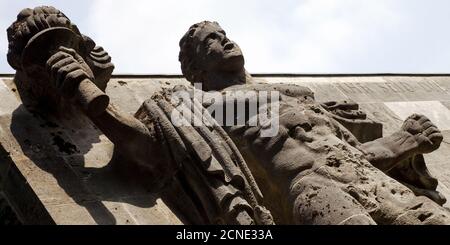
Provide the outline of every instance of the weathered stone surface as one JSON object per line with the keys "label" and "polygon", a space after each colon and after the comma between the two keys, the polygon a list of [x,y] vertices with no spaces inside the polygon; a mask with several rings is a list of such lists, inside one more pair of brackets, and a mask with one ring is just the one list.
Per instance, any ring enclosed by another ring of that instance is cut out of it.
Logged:
{"label": "weathered stone surface", "polygon": [[[281,83],[271,85],[253,78],[244,68],[244,57],[238,45],[229,39],[218,23],[206,21],[191,26],[180,42],[180,59],[183,75],[192,83],[202,83],[204,91],[277,91],[281,93],[280,111],[276,110],[278,134],[267,137],[262,134],[269,124],[222,127],[217,125],[176,127],[169,117],[175,106],[178,111],[188,110],[171,98],[172,89],[157,93],[140,87],[119,95],[117,103],[109,104],[109,96],[104,93],[113,68],[110,55],[85,36],[60,10],[45,6],[22,10],[8,30],[8,62],[16,71],[14,82],[5,81],[4,91],[20,98],[6,104],[0,119],[3,169],[1,184],[7,199],[23,223],[48,224],[52,223],[121,224],[160,223],[182,221],[195,224],[273,224],[273,219],[280,224],[450,224],[450,213],[440,206],[446,199],[436,191],[439,182],[428,173],[423,154],[434,153],[444,139],[442,133],[426,116],[408,113],[409,108],[427,115],[446,129],[448,118],[445,104],[434,101],[423,101],[429,98],[444,100],[445,85],[428,80],[406,82],[396,76],[372,77],[364,81],[349,77],[323,77],[315,83],[307,83],[316,91],[322,91],[322,96],[315,97],[310,87]],[[382,125],[371,120],[355,102],[366,104],[381,104],[403,124],[390,135],[382,135]],[[145,101],[133,118],[130,111],[121,112],[121,101],[128,95],[128,104],[143,103],[135,95],[143,92]],[[127,205],[137,206],[148,214],[155,212],[154,216],[140,220],[136,209],[131,213]],[[187,98],[190,110],[204,110],[204,105]],[[263,116],[266,104],[258,100],[259,114]],[[436,108],[438,115],[424,108],[430,106]],[[279,104],[272,98],[268,106]],[[191,90],[183,86],[174,90]],[[153,208],[160,205],[166,212]],[[119,85],[126,86],[129,82],[121,81]],[[226,100],[222,106],[235,102]],[[336,101],[340,98],[349,98],[345,101]],[[423,93],[415,96],[416,89]],[[239,113],[230,116],[237,119]],[[259,190],[257,182],[264,187]]]}
{"label": "weathered stone surface", "polygon": [[[450,93],[449,87],[450,81],[450,76],[432,76],[410,75],[378,76],[355,76],[341,76],[324,78],[315,76],[310,77],[304,76],[287,78],[270,77],[264,78],[270,82],[277,82],[281,81],[300,85],[308,87],[315,91],[316,97],[319,101],[326,101],[329,99],[327,90],[317,89],[316,83],[331,89],[337,94],[344,94],[344,100],[352,100],[358,103],[363,111],[367,113],[369,118],[379,122],[383,124],[384,135],[390,134],[400,127],[407,114],[417,110],[428,117],[442,129],[444,136],[444,140],[441,148],[430,154],[425,155],[426,162],[433,176],[440,180],[438,190],[448,198],[450,197],[448,162],[450,136],[448,129],[448,124],[444,122],[448,121]],[[450,204],[448,203],[444,206],[449,208]]]}
{"label": "weathered stone surface", "polygon": [[[108,86],[107,92],[110,96],[112,101],[128,113],[134,113],[148,97],[152,93],[162,87],[171,87],[175,85],[188,85],[187,81],[178,77],[153,76],[149,77],[142,76],[137,78],[129,77],[114,78]],[[416,84],[427,84],[431,81],[437,81],[441,84],[450,84],[450,76],[433,77],[413,76],[374,77],[356,76],[316,77],[301,76],[289,77],[280,76],[263,78],[273,83],[280,82],[291,83],[309,87],[315,92],[316,98],[321,101],[328,101],[328,94],[329,88],[335,89],[337,83],[351,83],[356,81],[363,84],[374,83],[387,83],[383,86],[392,86],[392,79],[406,83],[412,81]],[[29,173],[30,180],[29,184],[38,190],[45,189],[51,194],[51,198],[45,198],[42,194],[42,200],[49,204],[50,213],[54,211],[56,216],[63,214],[67,217],[76,217],[76,213],[85,213],[85,217],[90,216],[87,208],[74,202],[73,198],[69,196],[59,184],[55,177],[38,168],[35,172]],[[367,113],[368,117],[383,124],[384,134],[390,134],[400,127],[403,120],[386,106],[385,103],[392,102],[415,103],[415,101],[408,101],[405,96],[396,96],[397,100],[380,101],[378,97],[371,94],[364,94],[358,102],[363,110]],[[11,77],[3,77],[0,85],[2,98],[8,98],[0,107],[1,133],[2,143],[11,149],[16,149],[16,155],[20,155],[22,150],[12,135],[10,127],[12,113],[21,106],[12,84]],[[443,129],[444,141],[440,149],[425,156],[430,171],[439,181],[439,190],[448,200],[450,197],[450,172],[448,166],[448,156],[450,152],[450,132]],[[103,166],[107,164],[112,150],[110,142],[104,137],[99,135],[100,142],[96,143],[92,149],[88,150],[85,157],[78,154],[66,155],[62,153],[65,163],[73,168],[79,165],[78,174],[79,183],[90,173],[82,173],[84,158],[91,159],[86,162],[87,166]],[[152,209],[129,204],[127,209],[141,219],[139,223],[178,223],[179,221],[166,205],[158,198],[157,205]],[[125,189],[128,187],[121,187],[120,182],[116,182],[113,188],[108,188],[109,184],[102,187],[102,180],[98,180],[98,184],[89,186],[93,189],[106,189],[98,194],[104,196],[113,195],[117,188]],[[448,96],[446,100],[437,100],[432,96],[423,98],[429,102],[440,103],[450,109],[450,93],[446,90],[440,90],[441,98]],[[73,207],[65,212],[61,211],[62,206],[51,205],[52,200],[58,203],[58,192],[62,192],[64,197]],[[51,132],[55,131],[50,125],[38,130],[50,130],[46,137],[42,139],[44,147],[58,149],[53,143]],[[342,90],[336,90],[346,99],[355,99],[355,94]],[[81,132],[78,136],[77,149],[90,148],[84,144]],[[0,167],[2,178],[9,168],[3,161]],[[17,156],[15,164],[23,164],[25,155]],[[71,223],[69,218],[60,218],[63,223]],[[94,218],[87,218],[91,223],[95,223]],[[53,182],[43,181],[47,178],[52,178]],[[61,191],[49,191],[55,188]],[[143,218],[145,214],[152,218]],[[450,208],[449,202],[444,207]],[[35,149],[34,154],[41,152]],[[70,136],[76,138],[77,133]],[[104,180],[104,184],[112,181]],[[325,89],[318,89],[318,85]],[[421,90],[414,93],[420,94]],[[148,198],[154,198],[150,194]],[[31,115],[24,118],[31,118]]]}
{"label": "weathered stone surface", "polygon": [[[10,78],[2,78],[0,85],[2,98],[8,98],[7,103],[0,104],[0,142],[5,150],[2,154],[2,160],[0,167],[5,194],[17,211],[23,212],[21,217],[25,223],[88,224],[180,224],[180,220],[175,216],[157,194],[150,194],[146,188],[128,178],[122,178],[106,167],[112,158],[113,144],[98,131],[88,119],[82,118],[76,122],[72,121],[49,122],[30,113],[21,104],[15,88]],[[120,80],[115,80],[110,86],[112,98],[116,98],[124,108],[130,108],[129,113],[134,113],[145,98],[135,98],[133,86],[128,87]],[[150,92],[164,84],[154,81],[150,83],[142,83],[134,80],[135,85],[142,84]],[[118,98],[133,98],[130,100],[122,100]],[[3,161],[7,156],[12,161]]]}
{"label": "weathered stone surface", "polygon": [[[187,80],[196,85],[201,84],[205,92],[221,91],[226,94],[237,92],[238,107],[246,107],[247,96],[242,93],[280,93],[280,99],[273,98],[268,102],[259,96],[253,96],[258,103],[259,125],[254,125],[255,116],[252,112],[250,117],[236,113],[226,116],[237,119],[245,117],[245,125],[227,124],[225,128],[238,147],[257,181],[262,187],[265,204],[272,213],[276,224],[359,224],[450,224],[450,212],[439,206],[447,202],[441,193],[436,192],[438,181],[429,174],[423,156],[438,149],[443,141],[443,134],[426,116],[418,114],[409,115],[399,129],[390,135],[382,135],[381,125],[370,121],[353,100],[365,100],[369,94],[382,94],[379,90],[385,88],[368,83],[338,83],[334,86],[354,95],[351,101],[333,101],[318,102],[310,88],[280,83],[272,85],[254,78],[245,70],[243,53],[235,42],[231,41],[217,22],[204,21],[192,25],[180,41],[179,59],[183,74]],[[265,131],[274,127],[278,129],[276,134],[267,135]],[[237,102],[227,97],[224,104],[232,105]],[[269,112],[273,114],[271,119],[263,120]],[[395,84],[401,86],[394,92],[399,93],[403,84]]]}

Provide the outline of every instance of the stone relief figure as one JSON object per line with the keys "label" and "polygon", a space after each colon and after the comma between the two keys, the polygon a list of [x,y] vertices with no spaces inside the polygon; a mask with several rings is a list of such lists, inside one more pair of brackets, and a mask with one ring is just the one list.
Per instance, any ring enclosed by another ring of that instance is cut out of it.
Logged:
{"label": "stone relief figure", "polygon": [[[104,92],[114,67],[108,54],[101,48],[96,46],[93,40],[81,34],[77,27],[60,11],[52,7],[47,6],[21,10],[16,20],[7,31],[9,44],[8,61],[16,71],[15,81],[21,97],[28,110],[38,113],[42,117],[77,119],[83,112],[114,144],[114,157],[119,160],[111,163],[117,171],[133,171],[132,176],[139,178],[155,192],[164,192],[186,224],[274,224],[270,212],[261,205],[261,193],[237,148],[224,131],[211,130],[206,128],[196,129],[192,127],[176,128],[167,119],[166,115],[169,105],[151,100],[147,101],[137,113],[135,117],[122,112],[105,98]],[[100,103],[91,110],[90,105]]]}
{"label": "stone relief figure", "polygon": [[[26,73],[23,69],[22,62],[22,54],[29,40],[40,32],[44,30],[57,27],[69,29],[78,35],[83,41],[85,59],[80,60],[82,66],[89,67],[87,77],[91,79],[100,90],[105,90],[114,68],[109,55],[89,37],[81,34],[77,26],[72,23],[62,12],[52,7],[37,7],[33,9],[24,9],[18,14],[17,19],[7,30],[8,41],[9,43],[7,57],[8,62],[16,71],[16,83],[24,103],[28,107],[38,110],[42,113],[59,113],[72,108],[71,103],[68,99],[65,99],[55,92],[55,86],[51,86],[48,82],[45,77],[39,77],[39,73],[33,73],[33,82],[27,81]],[[65,68],[65,74],[71,74],[71,77],[78,77],[83,70],[76,70],[71,66]],[[39,50],[33,49],[32,53],[41,54]]]}
{"label": "stone relief figure", "polygon": [[[274,224],[337,224],[450,224],[450,213],[436,203],[445,202],[433,188],[435,181],[426,172],[422,154],[429,153],[438,148],[443,138],[438,129],[425,117],[415,114],[407,120],[401,130],[390,136],[362,143],[357,138],[356,127],[349,126],[353,119],[364,121],[364,115],[351,103],[317,103],[310,89],[292,85],[269,85],[257,82],[245,71],[243,55],[238,46],[227,38],[225,33],[217,23],[203,22],[192,26],[180,42],[180,58],[183,73],[189,81],[202,84],[204,91],[279,91],[281,95],[279,120],[281,128],[276,136],[267,138],[261,137],[262,126],[241,126],[221,127],[207,113],[201,113],[207,105],[196,104],[195,100],[186,100],[194,114],[203,116],[212,124],[205,126],[190,125],[174,126],[170,114],[178,108],[171,97],[176,91],[192,89],[179,87],[151,95],[134,116],[129,115],[110,103],[102,103],[106,108],[96,107],[93,112],[84,106],[105,95],[89,87],[93,84],[101,91],[105,90],[114,67],[108,54],[87,37],[60,11],[50,6],[23,10],[8,30],[8,62],[16,71],[15,82],[26,108],[43,116],[74,118],[83,113],[114,143],[115,153],[123,160],[117,163],[117,169],[133,169],[136,176],[144,176],[155,191],[165,191],[188,224]],[[385,174],[395,169],[398,181]],[[421,167],[422,175],[418,175],[410,166]],[[45,58],[45,63],[33,62],[35,57]],[[414,195],[413,188],[422,189],[421,196]],[[340,120],[348,121],[347,129]],[[91,91],[99,97],[89,97]],[[416,184],[428,182],[422,188]],[[83,90],[81,84],[92,89]],[[410,183],[408,187],[399,182]]]}
{"label": "stone relief figure", "polygon": [[[445,199],[436,190],[437,182],[426,170],[422,155],[438,149],[443,138],[440,132],[425,116],[413,115],[406,120],[401,129],[394,134],[364,143],[359,142],[350,131],[355,128],[341,122],[366,118],[354,104],[333,102],[322,104],[315,102],[313,92],[304,87],[282,84],[261,84],[250,76],[244,67],[244,57],[238,45],[227,38],[225,31],[215,22],[205,21],[192,26],[181,40],[179,58],[184,76],[192,83],[200,83],[205,91],[279,91],[281,95],[279,114],[280,131],[276,137],[265,138],[260,135],[265,126],[241,126],[225,127],[231,138],[237,144],[262,190],[265,203],[272,213],[276,223],[295,224],[448,224],[450,220],[450,213],[439,205],[445,203]],[[402,169],[397,176],[399,181],[393,179],[386,174],[396,168]],[[419,194],[428,196],[416,196],[413,191],[398,181],[407,182],[411,184],[406,184]]]}

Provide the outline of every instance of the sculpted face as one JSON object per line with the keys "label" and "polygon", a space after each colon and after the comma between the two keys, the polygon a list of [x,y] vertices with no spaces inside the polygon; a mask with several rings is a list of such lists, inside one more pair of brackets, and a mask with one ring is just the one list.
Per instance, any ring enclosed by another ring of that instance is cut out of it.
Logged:
{"label": "sculpted face", "polygon": [[237,44],[227,38],[225,31],[218,25],[210,22],[209,24],[205,25],[194,33],[194,46],[196,50],[196,56],[199,68],[204,71],[211,72],[237,72],[242,70],[244,66],[244,58],[241,50]]}

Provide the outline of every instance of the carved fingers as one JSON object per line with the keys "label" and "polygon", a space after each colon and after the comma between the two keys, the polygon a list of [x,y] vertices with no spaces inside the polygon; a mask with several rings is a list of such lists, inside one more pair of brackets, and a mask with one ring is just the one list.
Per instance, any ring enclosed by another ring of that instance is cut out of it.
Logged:
{"label": "carved fingers", "polygon": [[367,118],[367,114],[360,110],[359,106],[357,103],[350,101],[329,101],[331,102],[326,102],[321,104],[323,108],[335,115],[342,118],[347,119],[357,119],[364,120]]}
{"label": "carved fingers", "polygon": [[60,47],[59,50],[64,53],[67,54],[69,54],[71,56],[81,64],[85,62],[84,61],[82,57],[73,49],[64,47]]}
{"label": "carved fingers", "polygon": [[443,136],[439,129],[436,128],[438,127],[433,126],[424,131],[423,136],[424,138],[425,136],[424,145],[424,149],[422,153],[430,153],[438,149],[440,146],[443,140]]}
{"label": "carved fingers", "polygon": [[363,120],[367,118],[367,114],[362,111],[358,110],[352,111],[338,110],[340,109],[334,111],[334,113],[338,116],[347,119],[358,119]]}
{"label": "carved fingers", "polygon": [[50,57],[46,64],[47,69],[50,75],[50,80],[56,88],[57,88],[65,95],[70,95],[74,93],[78,85],[82,80],[87,79],[93,80],[92,72],[90,70],[84,62],[82,58],[77,54],[75,50],[62,47],[57,53]]}
{"label": "carved fingers", "polygon": [[427,118],[417,114],[414,114],[412,115],[406,119],[402,127],[402,130],[406,131],[414,135],[415,135],[423,131],[422,126],[422,124],[426,122]]}
{"label": "carved fingers", "polygon": [[68,48],[64,47],[60,47],[60,50],[64,52],[69,54],[77,60],[79,64],[83,67],[84,71],[88,74],[90,79],[94,81],[94,77],[93,73],[88,65],[82,57],[73,49]]}
{"label": "carved fingers", "polygon": [[419,145],[419,153],[429,153],[433,151],[438,149],[443,140],[443,136],[440,130],[426,117],[418,114],[414,114],[406,119],[405,123],[403,125],[401,129],[413,135]]}
{"label": "carved fingers", "polygon": [[417,114],[413,114],[405,120],[404,125],[403,123],[402,129],[414,135],[419,134],[432,127],[435,127],[433,123],[426,117],[422,115]]}
{"label": "carved fingers", "polygon": [[334,110],[338,109],[343,110],[359,110],[359,106],[357,103],[349,101],[338,101],[340,102],[334,101],[329,101],[331,102],[326,102],[321,105],[328,110]]}
{"label": "carved fingers", "polygon": [[92,50],[90,54],[90,58],[94,61],[102,64],[106,64],[110,62],[111,62],[111,58],[108,53],[108,52],[103,49],[103,47],[99,46],[95,46],[93,50]]}

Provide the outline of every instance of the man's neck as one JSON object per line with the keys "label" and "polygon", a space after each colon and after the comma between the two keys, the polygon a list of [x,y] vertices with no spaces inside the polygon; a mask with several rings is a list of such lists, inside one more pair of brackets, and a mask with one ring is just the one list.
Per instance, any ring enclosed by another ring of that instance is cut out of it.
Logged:
{"label": "man's neck", "polygon": [[214,73],[208,74],[205,78],[204,84],[203,86],[203,90],[208,91],[219,91],[231,86],[251,83],[252,79],[251,75],[243,68],[241,71],[237,72],[227,73],[229,72]]}

